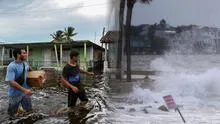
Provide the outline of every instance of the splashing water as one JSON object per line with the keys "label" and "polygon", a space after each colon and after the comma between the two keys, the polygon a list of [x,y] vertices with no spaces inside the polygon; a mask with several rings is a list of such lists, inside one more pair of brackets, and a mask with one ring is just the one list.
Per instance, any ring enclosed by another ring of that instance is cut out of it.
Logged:
{"label": "splashing water", "polygon": [[[157,124],[173,124],[182,123],[181,119],[177,113],[173,111],[167,112],[162,112],[156,108],[160,107],[158,106],[165,104],[162,98],[166,95],[172,95],[175,101],[179,105],[184,107],[180,108],[187,122],[191,124],[203,123],[207,124],[214,123],[220,123],[220,120],[218,119],[220,104],[219,102],[220,98],[220,75],[220,55],[187,55],[165,54],[167,55],[154,57],[149,66],[151,70],[155,70],[160,72],[159,74],[149,77],[154,79],[153,88],[147,87],[143,87],[137,82],[133,82],[134,86],[133,91],[128,94],[127,99],[124,103],[116,103],[115,106],[125,106],[125,108],[121,110],[117,110],[113,116],[121,114],[117,119],[113,119],[115,123],[136,123]],[[146,110],[147,108],[148,114],[144,113],[143,110]],[[143,81],[142,83],[148,83]],[[130,111],[132,107],[132,111]],[[130,102],[135,101],[137,102]]]}

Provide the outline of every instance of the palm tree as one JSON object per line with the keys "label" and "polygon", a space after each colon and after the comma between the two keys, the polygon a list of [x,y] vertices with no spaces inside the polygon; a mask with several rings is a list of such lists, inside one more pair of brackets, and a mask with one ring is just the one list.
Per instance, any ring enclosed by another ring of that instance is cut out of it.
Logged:
{"label": "palm tree", "polygon": [[166,20],[162,19],[160,22],[160,24],[159,24],[161,29],[164,30],[166,27]]}
{"label": "palm tree", "polygon": [[59,31],[54,32],[56,33],[50,34],[50,37],[51,35],[54,40],[54,42],[58,42],[56,41],[60,42],[63,41],[64,37],[64,32],[61,30],[57,30]]}
{"label": "palm tree", "polygon": [[125,0],[120,0],[120,4],[119,17],[119,27],[120,25],[119,34],[118,45],[118,49],[117,53],[118,51],[117,60],[117,65],[116,65],[119,72],[118,71],[117,78],[121,80],[121,70],[122,72],[121,68],[122,56],[122,50],[123,52],[122,47],[122,43],[124,28],[124,23],[123,25],[124,19],[124,14],[125,4]]}
{"label": "palm tree", "polygon": [[71,41],[72,39],[70,38],[74,36],[78,34],[73,32],[75,31],[75,28],[71,27],[70,27],[68,27],[64,29],[64,34],[66,42],[67,41]]}
{"label": "palm tree", "polygon": [[[54,42],[54,48],[55,52],[54,50],[56,58],[57,66],[59,66],[59,63],[57,49],[56,42],[62,42],[64,39],[64,32],[61,30],[57,30],[59,31],[54,32],[56,33],[50,34],[50,37],[51,35],[54,40],[51,42]],[[60,56],[61,58],[61,55]]]}
{"label": "palm tree", "polygon": [[59,65],[58,54],[56,43],[58,42],[59,43],[60,41],[60,53],[59,58],[60,56],[59,60],[60,58],[60,63],[62,66],[62,42],[64,42],[69,41],[67,42],[74,41],[70,38],[73,36],[77,35],[77,33],[73,33],[75,29],[76,28],[70,27],[68,27],[63,30],[65,31],[59,30],[52,34],[50,34],[54,40],[53,39],[54,44],[55,54],[57,63],[57,67]]}
{"label": "palm tree", "polygon": [[[127,8],[126,23],[126,46],[127,62],[127,81],[131,81],[131,49],[130,42],[131,38],[130,40],[131,29],[131,25],[132,13],[134,4],[138,1],[136,0],[127,0]],[[139,0],[143,3],[151,4],[149,3],[152,2],[152,0]]]}

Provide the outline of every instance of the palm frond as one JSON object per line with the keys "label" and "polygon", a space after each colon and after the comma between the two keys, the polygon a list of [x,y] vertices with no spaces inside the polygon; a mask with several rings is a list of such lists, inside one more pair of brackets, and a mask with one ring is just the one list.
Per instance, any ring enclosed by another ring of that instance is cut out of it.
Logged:
{"label": "palm frond", "polygon": [[74,36],[77,35],[77,33],[73,33],[75,30],[75,28],[68,26],[70,27],[68,27],[64,29],[64,34],[67,41],[68,39],[68,41],[72,39],[70,38]]}

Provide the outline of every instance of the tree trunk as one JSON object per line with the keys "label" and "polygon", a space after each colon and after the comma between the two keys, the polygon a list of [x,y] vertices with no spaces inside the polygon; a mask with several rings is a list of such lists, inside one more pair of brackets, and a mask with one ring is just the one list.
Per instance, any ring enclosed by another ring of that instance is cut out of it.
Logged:
{"label": "tree trunk", "polygon": [[54,44],[55,54],[57,65],[58,68],[59,64],[58,57],[56,44]]}
{"label": "tree trunk", "polygon": [[130,1],[128,0],[127,3],[127,9],[126,24],[126,47],[127,63],[127,81],[130,82],[131,80],[131,47],[130,45],[131,39],[130,35],[131,37],[131,26],[132,12],[134,4],[134,1],[130,0]]}
{"label": "tree trunk", "polygon": [[117,57],[117,64],[116,66],[118,70],[118,72],[116,76],[116,78],[121,80],[122,76],[121,73],[122,75],[122,70],[121,66],[122,62],[121,64],[122,60],[122,53],[123,49],[122,48],[122,43],[123,37],[124,27],[123,29],[124,25],[123,23],[124,21],[124,12],[125,4],[125,0],[120,0],[120,4],[119,17],[119,27],[120,25],[119,29],[120,27],[119,32],[118,47],[117,54],[118,52]]}
{"label": "tree trunk", "polygon": [[63,60],[63,46],[64,45],[60,44],[60,64],[61,68],[62,66],[63,62],[62,64]]}

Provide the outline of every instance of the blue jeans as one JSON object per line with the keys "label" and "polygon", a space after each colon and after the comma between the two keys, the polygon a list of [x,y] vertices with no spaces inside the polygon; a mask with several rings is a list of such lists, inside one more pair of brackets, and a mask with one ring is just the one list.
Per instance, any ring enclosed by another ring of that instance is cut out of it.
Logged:
{"label": "blue jeans", "polygon": [[30,96],[26,95],[23,94],[23,95],[13,97],[9,97],[9,102],[8,113],[10,116],[14,116],[17,112],[19,105],[21,104],[24,110],[27,111],[32,110],[32,105]]}

